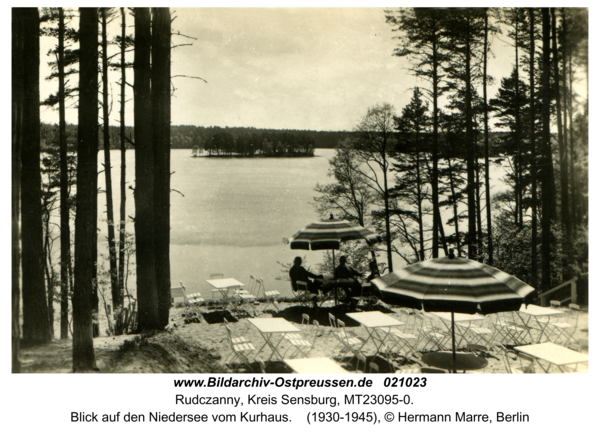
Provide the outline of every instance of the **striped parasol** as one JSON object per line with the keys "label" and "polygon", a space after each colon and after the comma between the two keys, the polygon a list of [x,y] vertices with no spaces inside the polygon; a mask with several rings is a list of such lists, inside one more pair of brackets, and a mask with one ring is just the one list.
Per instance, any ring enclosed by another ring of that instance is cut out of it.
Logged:
{"label": "striped parasol", "polygon": [[419,262],[373,280],[373,284],[379,289],[381,297],[385,302],[427,311],[488,314],[506,311],[516,311],[526,299],[535,293],[535,289],[517,278],[490,266],[469,259],[444,257]]}
{"label": "striped parasol", "polygon": [[291,249],[318,250],[335,250],[340,248],[340,243],[351,240],[358,240],[363,239],[370,243],[381,242],[381,237],[367,229],[350,221],[334,219],[332,214],[329,219],[320,221],[310,224],[303,229],[294,234],[291,239],[286,240],[290,243]]}
{"label": "striped parasol", "polygon": [[454,340],[454,313],[476,314],[489,314],[507,311],[518,311],[522,303],[528,301],[536,290],[517,278],[490,266],[464,258],[445,257],[422,261],[371,281],[379,291],[381,299],[387,303],[432,312],[452,312],[452,335],[453,353],[455,353]]}

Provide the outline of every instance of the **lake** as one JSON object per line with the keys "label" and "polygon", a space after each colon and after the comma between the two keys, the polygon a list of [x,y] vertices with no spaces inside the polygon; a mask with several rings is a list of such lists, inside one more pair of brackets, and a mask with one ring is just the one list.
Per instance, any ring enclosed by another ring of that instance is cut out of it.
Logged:
{"label": "lake", "polygon": [[[315,149],[315,158],[193,158],[190,149],[176,149],[171,151],[171,186],[173,190],[171,197],[171,277],[173,287],[181,280],[189,293],[202,292],[206,300],[212,297],[210,287],[206,282],[210,274],[220,273],[248,284],[250,275],[264,279],[267,290],[277,290],[286,295],[291,295],[290,285],[278,262],[291,263],[296,255],[305,256],[309,267],[321,261],[322,251],[292,250],[282,241],[319,217],[312,205],[316,183],[329,183],[333,180],[327,176],[328,161],[334,154],[334,149]],[[119,206],[120,155],[118,150],[111,151],[114,204],[117,218]],[[134,186],[134,149],[126,152],[128,186]],[[499,181],[504,175],[504,168],[492,166],[491,173],[496,192],[506,187]],[[107,254],[105,213],[99,223],[101,243],[98,252]],[[133,190],[127,187],[127,215],[134,216]],[[99,213],[105,211],[105,195],[99,194]],[[128,286],[130,291],[135,290],[135,278],[129,277]],[[133,221],[127,220],[127,231],[134,233]],[[104,189],[104,173],[98,178],[99,188]],[[404,265],[401,257],[395,257],[394,262],[396,267]],[[99,153],[99,164],[103,159],[103,153]],[[380,260],[385,261],[383,253]]]}

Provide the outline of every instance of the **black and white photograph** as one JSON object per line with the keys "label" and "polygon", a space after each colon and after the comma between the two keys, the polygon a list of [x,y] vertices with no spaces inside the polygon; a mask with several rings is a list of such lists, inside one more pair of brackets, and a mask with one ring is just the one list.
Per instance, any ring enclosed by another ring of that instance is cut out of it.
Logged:
{"label": "black and white photograph", "polygon": [[[178,379],[213,382],[313,377],[344,381],[399,393],[358,415],[341,408],[361,402],[314,389],[310,397],[298,394],[246,397],[247,389],[211,397],[165,388],[175,421],[196,422],[189,404],[245,404],[247,413],[220,421],[323,424],[329,415],[285,413],[285,404],[338,408],[332,422],[481,422],[537,425],[527,408],[473,414],[436,405],[436,416],[422,406],[425,387],[434,383],[518,383],[542,375],[560,383],[590,380],[589,211],[589,8],[564,6],[500,7],[437,5],[380,6],[343,4],[218,7],[11,7],[11,310],[11,382],[84,373],[86,383],[108,382],[128,393],[128,380],[160,381],[158,374],[175,374]],[[72,428],[84,422],[123,422],[84,408],[58,417]],[[142,423],[162,420],[155,412],[129,416]],[[387,404],[400,405],[390,415],[377,412]],[[424,388],[412,395],[396,386]],[[494,387],[485,385],[476,392],[482,396]]]}

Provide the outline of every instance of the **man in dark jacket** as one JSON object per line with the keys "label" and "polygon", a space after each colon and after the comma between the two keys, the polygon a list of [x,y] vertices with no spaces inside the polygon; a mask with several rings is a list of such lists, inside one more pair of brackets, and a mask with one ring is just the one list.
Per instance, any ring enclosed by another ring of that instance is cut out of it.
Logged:
{"label": "man in dark jacket", "polygon": [[290,269],[289,274],[293,290],[295,291],[297,290],[296,281],[302,281],[306,282],[309,292],[312,293],[317,294],[320,289],[322,289],[323,280],[323,275],[316,275],[305,269],[302,265],[302,261],[301,257],[296,257],[294,260],[294,265]]}
{"label": "man in dark jacket", "polygon": [[339,260],[340,260],[340,264],[335,268],[334,278],[337,280],[345,280],[343,287],[346,292],[347,299],[349,299],[353,296],[360,296],[362,289],[361,283],[355,277],[362,277],[362,274],[346,264],[347,259],[346,256],[341,256]]}

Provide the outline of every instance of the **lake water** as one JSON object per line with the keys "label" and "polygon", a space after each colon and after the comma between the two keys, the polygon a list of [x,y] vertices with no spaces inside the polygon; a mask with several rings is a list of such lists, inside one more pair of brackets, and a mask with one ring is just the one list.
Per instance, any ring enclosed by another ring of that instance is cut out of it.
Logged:
{"label": "lake water", "polygon": [[[282,240],[319,218],[312,205],[316,183],[331,183],[331,178],[327,177],[328,161],[334,154],[334,149],[316,149],[314,158],[193,158],[189,149],[174,149],[171,154],[171,188],[178,191],[171,194],[171,277],[173,285],[183,282],[189,292],[202,292],[207,299],[211,297],[210,287],[206,282],[210,274],[220,273],[248,284],[250,275],[263,278],[267,289],[279,290],[284,295],[292,294],[278,261],[290,263],[296,255],[306,256],[309,266],[321,261],[322,251],[291,250]],[[118,215],[119,204],[120,154],[115,149],[111,154],[114,197],[114,207]],[[134,150],[128,150],[126,155],[128,184],[134,187]],[[105,213],[99,223],[101,244],[98,252],[107,254]],[[504,177],[504,167],[492,167],[491,179],[496,179],[496,191],[504,187],[498,179]],[[127,215],[134,216],[133,190],[127,188]],[[100,213],[105,211],[105,197],[101,193],[98,204]],[[129,290],[135,290],[135,278],[130,277],[128,283]],[[133,221],[127,220],[127,231],[134,233]],[[398,257],[393,260],[396,267],[404,265],[402,260]],[[104,189],[104,174],[98,178],[100,188]],[[99,160],[103,160],[103,154],[99,153]]]}

